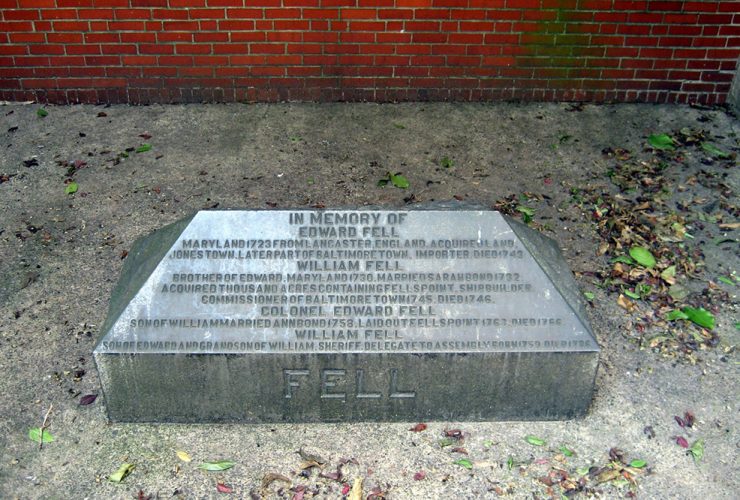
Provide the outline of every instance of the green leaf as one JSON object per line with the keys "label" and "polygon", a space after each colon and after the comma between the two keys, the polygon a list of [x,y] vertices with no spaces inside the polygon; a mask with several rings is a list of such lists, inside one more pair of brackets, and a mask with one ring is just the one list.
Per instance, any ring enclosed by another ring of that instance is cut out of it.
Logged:
{"label": "green leaf", "polygon": [[730,278],[723,276],[719,276],[718,279],[721,282],[730,286],[735,286],[735,284]]}
{"label": "green leaf", "polygon": [[630,249],[629,253],[632,258],[639,264],[645,267],[649,268],[653,268],[656,263],[656,259],[648,249],[641,247],[635,246]]}
{"label": "green leaf", "polygon": [[36,428],[29,428],[28,435],[31,440],[37,443],[43,442],[44,443],[50,443],[54,441],[54,437],[45,429],[42,433],[40,428],[34,427]]}
{"label": "green leaf", "polygon": [[646,466],[647,462],[644,460],[639,459],[635,459],[630,462],[629,466],[635,468],[642,468]]}
{"label": "green leaf", "polygon": [[407,189],[410,185],[409,181],[403,176],[399,174],[390,175],[390,181],[395,187],[403,189]]}
{"label": "green leaf", "polygon": [[648,137],[648,142],[654,149],[671,151],[675,150],[673,138],[666,134],[653,134]]}
{"label": "green leaf", "polygon": [[535,215],[535,210],[532,208],[521,205],[520,205],[516,207],[516,210],[523,214],[523,219],[526,224],[530,223],[533,219],[534,213]]}
{"label": "green leaf", "polygon": [[491,440],[487,440],[483,442],[483,446],[487,448],[493,447],[495,443]]}
{"label": "green leaf", "polygon": [[378,187],[383,187],[387,185],[389,181],[389,179],[387,178],[382,178],[384,179],[380,179],[377,184]]}
{"label": "green leaf", "polygon": [[565,446],[560,446],[559,449],[563,455],[567,457],[571,457],[574,456],[574,452],[572,450]]}
{"label": "green leaf", "polygon": [[629,256],[623,255],[621,256],[616,257],[610,262],[615,263],[624,263],[630,265],[634,265],[635,261],[631,258]]}
{"label": "green leaf", "polygon": [[512,469],[514,465],[514,460],[512,456],[509,456],[506,463],[507,465],[508,470],[512,470]]}
{"label": "green leaf", "polygon": [[584,476],[588,474],[590,469],[589,467],[580,467],[576,469],[577,474],[580,476]]}
{"label": "green leaf", "polygon": [[669,287],[668,293],[674,300],[679,301],[685,299],[688,295],[688,290],[684,287],[680,285],[676,284]]}
{"label": "green leaf", "polygon": [[108,478],[111,482],[119,483],[127,476],[132,472],[135,467],[135,464],[123,463],[115,473],[111,474]]}
{"label": "green leaf", "polygon": [[39,108],[37,111],[37,116],[41,118],[45,118],[49,114],[48,111],[43,108]]}
{"label": "green leaf", "polygon": [[696,464],[703,458],[704,452],[704,439],[699,439],[694,442],[688,450],[692,455]]}
{"label": "green leaf", "polygon": [[633,299],[638,300],[642,297],[638,294],[630,290],[626,289],[624,289],[623,292],[625,295]]}
{"label": "green leaf", "polygon": [[665,269],[661,272],[661,276],[664,280],[669,281],[676,276],[676,267],[675,265],[671,265]]}
{"label": "green leaf", "polygon": [[451,438],[446,437],[441,439],[440,439],[438,443],[441,448],[445,447],[450,446],[456,442]]}
{"label": "green leaf", "polygon": [[446,156],[442,158],[440,162],[440,166],[444,168],[450,168],[454,166],[454,162],[448,157]]}
{"label": "green leaf", "polygon": [[141,153],[149,151],[152,149],[152,145],[147,143],[144,143],[135,150],[136,153]]}
{"label": "green leaf", "polygon": [[466,469],[470,469],[474,468],[472,463],[469,459],[464,458],[456,460],[452,463],[466,468]]}
{"label": "green leaf", "polygon": [[703,308],[684,307],[682,310],[692,322],[702,327],[710,329],[710,330],[714,328],[715,322],[714,316],[708,311]]}
{"label": "green leaf", "polygon": [[728,158],[731,156],[713,145],[714,144],[704,142],[700,145],[704,151],[710,155],[720,158]]}
{"label": "green leaf", "polygon": [[405,125],[404,125],[400,123],[393,123],[393,126],[398,129],[404,129],[406,128]]}
{"label": "green leaf", "polygon": [[527,435],[525,438],[526,442],[532,445],[537,446],[543,446],[546,444],[545,441],[539,438],[532,435]]}
{"label": "green leaf", "polygon": [[590,292],[583,292],[584,297],[588,300],[590,301],[594,300],[595,296],[594,293]]}
{"label": "green leaf", "polygon": [[77,192],[78,190],[78,185],[76,182],[72,182],[66,185],[65,192],[67,194],[73,194]]}
{"label": "green leaf", "polygon": [[671,321],[680,320],[678,319],[685,320],[690,319],[688,318],[690,317],[680,310],[671,310],[666,316],[666,320]]}
{"label": "green leaf", "polygon": [[208,471],[223,471],[232,468],[236,463],[226,460],[220,460],[222,461],[209,462],[205,462],[197,466],[201,469]]}

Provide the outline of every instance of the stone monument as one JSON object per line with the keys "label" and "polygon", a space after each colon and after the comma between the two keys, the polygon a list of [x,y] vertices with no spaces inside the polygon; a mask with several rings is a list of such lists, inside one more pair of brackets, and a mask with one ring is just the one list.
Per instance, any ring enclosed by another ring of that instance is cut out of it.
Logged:
{"label": "stone monument", "polygon": [[440,207],[411,210],[323,210],[203,211],[138,240],[129,253],[94,355],[111,421],[164,422],[301,422],[560,419],[584,415],[592,398],[599,349],[584,314],[580,293],[555,243],[537,232],[494,211]]}

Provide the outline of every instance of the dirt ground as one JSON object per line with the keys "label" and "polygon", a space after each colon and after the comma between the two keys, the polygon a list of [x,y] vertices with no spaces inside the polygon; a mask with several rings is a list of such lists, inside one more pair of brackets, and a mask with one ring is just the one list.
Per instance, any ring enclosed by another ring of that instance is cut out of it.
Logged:
{"label": "dirt ground", "polygon": [[[738,481],[738,274],[738,120],[722,109],[642,105],[580,105],[576,104],[232,105],[42,107],[36,104],[0,105],[0,418],[0,498],[341,498],[361,479],[362,498],[557,498],[566,497],[737,498]],[[559,422],[429,422],[410,431],[419,422],[303,425],[143,425],[107,423],[103,397],[85,405],[101,390],[91,353],[125,255],[135,239],[201,209],[372,206],[400,207],[454,198],[482,203],[529,221],[559,243],[585,295],[602,354],[593,406],[585,419]],[[41,448],[29,438],[29,429],[41,427],[48,412],[46,435],[55,438]],[[658,262],[652,267],[629,258],[630,248],[647,248]],[[408,178],[409,189],[377,185],[390,172]],[[222,459],[236,464],[226,471],[204,471],[198,465]],[[136,466],[120,483],[107,479],[125,462]]]}

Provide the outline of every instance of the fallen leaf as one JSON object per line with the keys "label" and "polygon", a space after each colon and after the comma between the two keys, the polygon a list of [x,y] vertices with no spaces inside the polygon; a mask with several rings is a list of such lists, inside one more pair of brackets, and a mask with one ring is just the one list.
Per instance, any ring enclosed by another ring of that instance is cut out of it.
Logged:
{"label": "fallen leaf", "polygon": [[688,442],[684,437],[680,436],[676,436],[675,438],[676,444],[683,448],[689,448],[689,444]]}
{"label": "fallen leaf", "polygon": [[469,459],[463,458],[457,460],[453,462],[454,465],[458,465],[463,467],[467,469],[471,469],[473,468],[473,464],[472,463]]}
{"label": "fallen leaf", "polygon": [[290,484],[293,482],[289,478],[281,474],[277,473],[270,472],[265,474],[262,479],[261,486],[263,489],[266,488],[275,481],[281,481]]}
{"label": "fallen leaf", "polygon": [[37,427],[29,429],[28,434],[29,438],[33,441],[37,443],[49,443],[53,442],[55,438],[45,429],[42,431],[40,428]]}
{"label": "fallen leaf", "polygon": [[656,259],[649,250],[643,247],[635,246],[630,249],[629,254],[637,263],[645,267],[649,268],[653,268],[656,263]]}
{"label": "fallen leaf", "polygon": [[218,492],[228,494],[233,492],[233,489],[223,483],[219,482],[216,486]]}
{"label": "fallen leaf", "polygon": [[710,155],[723,159],[731,157],[729,154],[721,150],[712,144],[711,143],[704,142],[700,145],[704,151]]}
{"label": "fallen leaf", "polygon": [[327,461],[318,455],[309,453],[302,448],[300,448],[297,452],[304,461],[311,462],[315,462],[322,466]]}
{"label": "fallen leaf", "polygon": [[362,477],[357,477],[354,481],[352,488],[348,497],[348,500],[362,500],[362,485],[363,481]]}
{"label": "fallen leaf", "polygon": [[136,148],[135,152],[137,153],[141,153],[149,151],[152,149],[152,145],[147,143],[143,143],[142,145],[137,148]]}
{"label": "fallen leaf", "polygon": [[669,312],[668,312],[665,317],[667,321],[684,320],[689,319],[688,315],[687,315],[683,312],[680,310],[673,310]]}
{"label": "fallen leaf", "polygon": [[575,455],[575,452],[565,446],[560,446],[559,449],[563,455],[567,457],[571,457]]}
{"label": "fallen leaf", "polygon": [[236,463],[226,460],[220,460],[222,461],[207,462],[201,463],[198,467],[201,469],[208,471],[223,471],[232,468]]}
{"label": "fallen leaf", "polygon": [[532,435],[528,435],[525,437],[525,441],[530,444],[536,446],[543,446],[546,444],[545,441],[539,438]]}
{"label": "fallen leaf", "polygon": [[350,490],[350,486],[348,483],[344,483],[342,487],[341,493],[343,496],[348,494]]}
{"label": "fallen leaf", "polygon": [[696,464],[703,458],[704,452],[704,439],[699,439],[694,442],[688,450],[691,454]]}
{"label": "fallen leaf", "polygon": [[663,133],[664,134],[653,134],[648,137],[648,142],[654,149],[671,151],[676,150],[674,146],[675,142],[672,137],[667,134]]}
{"label": "fallen leaf", "polygon": [[136,465],[128,463],[123,463],[115,473],[111,474],[108,478],[111,482],[119,483],[133,471]]}
{"label": "fallen leaf", "polygon": [[147,132],[145,132],[141,134],[138,136],[142,138],[145,140],[147,140],[151,138],[153,136]]}
{"label": "fallen leaf", "polygon": [[414,474],[413,479],[417,481],[424,480],[426,476],[426,473],[423,471],[419,471]]}
{"label": "fallen leaf", "polygon": [[177,453],[176,454],[179,459],[184,462],[191,462],[191,457],[188,453],[184,451],[179,450],[175,452]]}
{"label": "fallen leaf", "polygon": [[445,437],[451,438],[457,440],[461,440],[463,437],[463,433],[461,430],[457,429],[453,429],[451,430],[445,430],[444,433]]}
{"label": "fallen leaf", "polygon": [[611,481],[620,477],[621,477],[620,471],[613,469],[607,469],[599,473],[596,477],[596,483],[599,484]]}
{"label": "fallen leaf", "polygon": [[427,429],[427,424],[423,423],[418,423],[413,427],[409,429],[409,431],[416,432],[421,432]]}
{"label": "fallen leaf", "polygon": [[468,453],[468,452],[465,448],[461,447],[455,447],[450,450],[451,453],[458,453],[467,455]]}
{"label": "fallen leaf", "polygon": [[49,114],[48,111],[43,108],[39,108],[37,111],[37,116],[41,118],[45,118]]}
{"label": "fallen leaf", "polygon": [[624,296],[626,295],[621,294],[618,296],[617,303],[618,305],[629,312],[632,312],[636,307],[635,303]]}
{"label": "fallen leaf", "polygon": [[79,405],[85,406],[94,403],[97,398],[97,394],[90,394],[81,397],[79,403]]}
{"label": "fallen leaf", "polygon": [[318,476],[320,477],[333,480],[336,481],[341,481],[341,480],[343,476],[340,467],[338,467],[336,471],[332,472],[323,472]]}
{"label": "fallen leaf", "polygon": [[78,190],[78,185],[75,181],[68,183],[65,189],[65,193],[68,194],[73,194],[77,192]]}
{"label": "fallen leaf", "polygon": [[410,185],[410,184],[406,177],[405,177],[399,173],[390,176],[390,181],[395,187],[403,189],[407,189]]}
{"label": "fallen leaf", "polygon": [[714,328],[715,322],[714,316],[708,311],[703,308],[682,307],[682,312],[687,315],[688,319],[700,326],[706,328],[710,329],[710,330]]}
{"label": "fallen leaf", "polygon": [[629,466],[635,468],[644,468],[647,464],[646,460],[636,459],[630,462]]}
{"label": "fallen leaf", "polygon": [[315,461],[311,460],[312,461],[302,461],[299,465],[299,469],[304,470],[309,469],[315,467],[322,467],[320,466],[322,465]]}

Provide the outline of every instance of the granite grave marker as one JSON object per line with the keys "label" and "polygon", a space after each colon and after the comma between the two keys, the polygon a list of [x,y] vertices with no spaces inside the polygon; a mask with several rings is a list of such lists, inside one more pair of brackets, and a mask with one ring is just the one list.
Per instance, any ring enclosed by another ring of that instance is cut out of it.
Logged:
{"label": "granite grave marker", "polygon": [[582,308],[579,291],[556,244],[539,233],[492,210],[436,209],[414,210],[365,210],[203,211],[138,240],[129,253],[95,352],[110,420],[149,422],[290,422],[562,419],[583,415],[591,402],[599,350]]}

